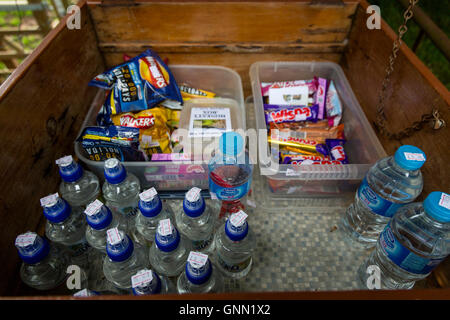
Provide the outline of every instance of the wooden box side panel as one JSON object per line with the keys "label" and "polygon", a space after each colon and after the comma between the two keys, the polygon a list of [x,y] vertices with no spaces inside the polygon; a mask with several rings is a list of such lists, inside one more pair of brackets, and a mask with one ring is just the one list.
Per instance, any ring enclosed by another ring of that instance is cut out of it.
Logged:
{"label": "wooden box side panel", "polygon": [[[427,126],[410,137],[397,141],[388,139],[379,134],[377,135],[388,154],[393,154],[399,145],[408,144],[415,145],[423,150],[427,156],[427,161],[421,169],[424,179],[424,189],[418,200],[423,200],[430,192],[439,190],[447,193],[450,189],[450,165],[448,160],[450,156],[450,130],[448,126],[450,123],[450,94],[445,87],[415,55],[407,46],[403,44],[396,60],[387,94],[385,109],[386,118],[392,132],[397,132],[420,120],[421,114],[431,112],[433,105],[437,107],[447,126],[439,130],[434,130]],[[379,93],[396,33],[383,21],[381,30],[367,30],[366,21],[369,16],[366,12],[367,2],[363,1],[356,14],[354,25],[350,34],[349,45],[341,60],[341,65],[365,113],[372,125],[376,119],[376,112]]]}
{"label": "wooden box side panel", "polygon": [[97,46],[96,36],[86,6],[81,2],[81,30],[69,30],[64,20],[53,30],[47,36],[41,44],[23,63],[0,88],[0,150],[0,175],[2,179],[0,186],[0,219],[2,227],[2,235],[0,239],[2,270],[0,277],[0,295],[15,295],[20,289],[19,270],[20,262],[14,243],[16,235],[29,231],[39,231],[43,234],[43,217],[39,198],[58,191],[60,179],[55,161],[59,157],[73,153],[73,143],[90,104],[97,90],[87,85],[89,80],[104,70],[104,62]]}

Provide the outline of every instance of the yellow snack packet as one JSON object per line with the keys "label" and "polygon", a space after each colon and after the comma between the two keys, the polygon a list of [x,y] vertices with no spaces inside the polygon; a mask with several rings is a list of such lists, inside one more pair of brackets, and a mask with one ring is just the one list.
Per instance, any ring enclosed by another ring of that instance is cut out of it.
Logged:
{"label": "yellow snack packet", "polygon": [[170,131],[167,125],[168,118],[167,109],[163,107],[156,107],[151,109],[141,111],[136,113],[128,112],[115,115],[111,115],[111,119],[116,126],[120,126],[138,128],[139,130],[139,136],[140,148],[148,157],[155,153],[171,153],[172,151],[170,145]]}
{"label": "yellow snack packet", "polygon": [[200,89],[191,87],[185,84],[183,84],[179,86],[179,87],[181,95],[184,101],[186,101],[193,98],[213,98],[217,95],[215,93]]}

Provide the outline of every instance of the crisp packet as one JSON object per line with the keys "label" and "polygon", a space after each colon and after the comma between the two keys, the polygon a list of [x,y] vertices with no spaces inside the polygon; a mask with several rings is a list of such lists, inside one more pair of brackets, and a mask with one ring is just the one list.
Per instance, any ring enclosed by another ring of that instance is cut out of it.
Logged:
{"label": "crisp packet", "polygon": [[292,122],[307,121],[316,122],[318,113],[318,105],[308,106],[285,106],[264,104],[264,109],[266,124],[275,123]]}
{"label": "crisp packet", "polygon": [[111,118],[115,125],[120,126],[139,129],[139,134],[140,147],[148,157],[155,153],[170,153],[172,152],[170,144],[170,130],[166,124],[168,120],[167,109],[163,107],[156,107],[151,109],[142,111],[135,113],[124,113],[117,115],[112,115]]}
{"label": "crisp packet", "polygon": [[330,81],[326,96],[326,111],[329,124],[330,127],[338,125],[342,117],[342,104],[340,100],[336,89],[333,81]]}
{"label": "crisp packet", "polygon": [[326,139],[326,142],[325,142],[329,152],[329,154],[332,160],[337,160],[342,162],[342,164],[348,164],[348,158],[346,153],[343,147],[346,141],[345,139]]}
{"label": "crisp packet", "polygon": [[217,95],[215,93],[211,92],[205,90],[192,87],[186,84],[181,84],[179,87],[183,100],[186,101],[193,98],[213,98]]}
{"label": "crisp packet", "polygon": [[110,89],[111,91],[105,102],[106,111],[110,114],[116,114],[133,111],[145,110],[153,107],[159,103],[167,99],[171,99],[183,103],[180,91],[172,74],[169,69],[156,53],[149,49],[141,54],[99,75],[89,82],[89,85],[96,86],[105,89]]}
{"label": "crisp packet", "polygon": [[139,151],[139,129],[135,128],[129,128],[118,126],[99,127],[91,126],[83,129],[83,130],[77,141],[81,141],[81,145],[88,155],[89,159],[93,161],[104,161],[110,158],[116,158],[122,161],[145,161],[146,157],[140,149]]}

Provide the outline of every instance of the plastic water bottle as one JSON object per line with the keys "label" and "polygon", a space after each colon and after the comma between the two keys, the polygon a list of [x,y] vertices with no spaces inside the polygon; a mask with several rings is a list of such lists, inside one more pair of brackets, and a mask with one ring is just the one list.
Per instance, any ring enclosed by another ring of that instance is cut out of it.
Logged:
{"label": "plastic water bottle", "polygon": [[90,246],[106,254],[107,230],[113,228],[117,228],[125,232],[127,231],[127,222],[124,216],[112,213],[110,209],[97,199],[88,206],[85,211],[87,223],[88,225],[86,229],[86,239]]}
{"label": "plastic water bottle", "polygon": [[238,213],[234,213],[218,231],[215,238],[216,246],[216,259],[218,268],[226,275],[232,278],[238,279],[246,276],[250,272],[252,264],[252,255],[254,248],[254,238],[252,233],[246,220],[248,216],[245,212],[239,211]]}
{"label": "plastic water bottle", "polygon": [[66,200],[72,207],[81,207],[86,208],[87,205],[95,200],[100,194],[100,183],[98,177],[93,173],[83,169],[81,165],[74,161],[71,155],[56,160],[56,163],[59,167],[59,173],[62,179],[59,189],[62,198]]}
{"label": "plastic water bottle", "polygon": [[107,255],[104,260],[103,265],[103,270],[105,277],[119,289],[131,290],[131,276],[140,270],[148,267],[148,256],[143,247],[138,244],[134,244],[130,237],[117,228],[112,228],[107,231]]}
{"label": "plastic water bottle", "polygon": [[219,140],[219,146],[209,163],[209,189],[213,196],[222,201],[222,207],[220,212],[219,219],[223,221],[227,219],[231,213],[236,212],[245,208],[240,200],[250,191],[253,168],[248,155],[244,148],[245,144],[242,136],[235,132],[224,132]]}
{"label": "plastic water bottle", "polygon": [[140,183],[137,177],[131,173],[127,173],[125,168],[118,159],[112,158],[105,161],[104,170],[104,175],[106,180],[103,185],[103,195],[106,201],[106,205],[113,211],[126,217],[128,222],[127,233],[132,234],[134,229],[136,216],[138,211],[138,207],[140,188]]}
{"label": "plastic water bottle", "polygon": [[134,295],[144,295],[176,293],[174,286],[168,278],[159,275],[153,271],[148,269],[144,269],[139,271],[131,277],[132,287],[132,291]]}
{"label": "plastic water bottle", "polygon": [[194,251],[199,251],[207,253],[212,253],[214,249],[214,228],[216,223],[217,215],[206,203],[200,193],[201,189],[194,187],[186,193],[183,203],[183,210],[175,213],[178,230],[190,240],[192,241],[192,247]]}
{"label": "plastic water bottle", "polygon": [[176,227],[172,224],[170,219],[163,219],[165,220],[160,220],[155,237],[155,240],[150,249],[149,258],[151,265],[157,274],[169,277],[174,277],[179,275],[182,271],[191,248],[191,244],[189,240],[179,233]]}
{"label": "plastic water bottle", "polygon": [[39,290],[49,290],[57,287],[63,283],[67,275],[66,271],[69,264],[69,257],[65,251],[58,250],[58,247],[50,243],[46,240],[33,232],[28,232],[18,236],[15,241],[15,245],[18,251],[19,256],[23,262],[20,268],[20,276],[23,282],[29,286]]}
{"label": "plastic water bottle", "polygon": [[384,158],[378,161],[369,171],[356,192],[354,203],[349,206],[341,222],[341,228],[354,243],[361,247],[368,248],[375,246],[379,235],[396,211],[402,206],[415,200],[420,194],[423,188],[423,179],[420,169],[426,160],[425,155],[419,148],[407,145],[403,145],[397,149],[394,156]]}
{"label": "plastic water bottle", "polygon": [[372,269],[379,268],[379,289],[409,289],[413,287],[416,281],[423,279],[428,276],[433,269],[450,254],[450,195],[442,192],[431,192],[423,203],[413,203],[400,208],[379,237],[376,248],[369,257],[361,266],[358,271],[359,279],[364,288],[376,288],[368,271],[375,272],[368,269],[372,265]]}
{"label": "plastic water bottle", "polygon": [[48,239],[54,242],[62,245],[69,251],[71,258],[71,263],[80,267],[87,271],[89,267],[89,250],[90,246],[86,240],[85,233],[87,224],[81,207],[77,207],[71,208],[67,201],[59,197],[58,193],[55,193],[40,199],[41,204],[45,218],[47,219],[45,227],[45,233]]}
{"label": "plastic water bottle", "polygon": [[155,238],[156,231],[160,220],[169,219],[173,219],[173,214],[172,210],[169,206],[163,207],[162,202],[154,187],[147,190],[139,194],[140,199],[138,205],[139,208],[136,220],[136,241],[142,245],[150,248]]}
{"label": "plastic water bottle", "polygon": [[184,271],[179,277],[177,281],[177,289],[179,294],[188,293],[215,293],[222,292],[223,288],[223,278],[221,274],[211,262],[208,256],[199,252],[191,251],[187,260]]}

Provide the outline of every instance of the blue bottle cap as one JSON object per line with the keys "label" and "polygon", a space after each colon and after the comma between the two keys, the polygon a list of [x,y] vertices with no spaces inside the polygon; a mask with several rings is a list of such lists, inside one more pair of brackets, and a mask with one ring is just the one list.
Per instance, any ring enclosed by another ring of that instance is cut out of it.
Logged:
{"label": "blue bottle cap", "polygon": [[186,215],[193,218],[201,216],[205,210],[206,206],[205,202],[203,198],[200,193],[201,189],[194,187],[187,192],[183,201],[183,209]]}
{"label": "blue bottle cap", "polygon": [[142,192],[139,196],[141,197],[140,198],[138,205],[139,209],[142,214],[147,217],[154,217],[158,215],[161,211],[162,209],[162,203],[159,196],[154,189],[154,188]]}
{"label": "blue bottle cap", "polygon": [[64,157],[57,160],[56,159],[56,163],[59,167],[59,173],[61,177],[64,181],[69,183],[72,182],[76,181],[81,178],[83,174],[83,167],[73,160],[72,156],[69,155]]}
{"label": "blue bottle cap", "polygon": [[[133,294],[136,295],[146,295],[157,294],[161,293],[162,286],[161,284],[161,280],[160,278],[155,272],[151,271],[152,277],[153,278],[149,281],[141,281],[143,282],[137,284],[133,284],[132,289]],[[141,270],[144,271],[150,271],[148,270]],[[136,275],[140,274],[138,272]]]}
{"label": "blue bottle cap", "polygon": [[19,256],[22,260],[24,262],[28,264],[35,264],[41,261],[46,258],[49,253],[50,249],[49,243],[43,238],[33,232],[28,232],[18,236],[15,241],[15,245],[18,251]]}
{"label": "blue bottle cap", "polygon": [[116,228],[112,228],[107,231],[107,240],[106,251],[109,258],[113,261],[117,262],[124,261],[129,258],[132,254],[134,249],[134,245],[132,241],[129,236],[125,234],[121,231]]}
{"label": "blue bottle cap", "polygon": [[113,217],[111,210],[100,201],[96,200],[88,206],[85,211],[86,217],[87,222],[89,226],[96,230],[101,230],[106,228],[112,223]]}
{"label": "blue bottle cap", "polygon": [[170,252],[176,249],[178,246],[180,242],[180,235],[178,231],[175,226],[172,225],[172,230],[170,234],[161,234],[161,224],[157,227],[157,231],[155,235],[155,243],[158,249],[164,252]]}
{"label": "blue bottle cap", "polygon": [[114,158],[109,158],[111,159],[106,160],[104,166],[104,175],[106,180],[111,184],[118,184],[122,182],[126,179],[127,175],[126,170],[122,164],[118,159]]}
{"label": "blue bottle cap", "polygon": [[41,205],[43,208],[43,213],[47,220],[53,223],[58,223],[62,222],[67,219],[70,215],[72,210],[70,205],[56,193],[43,198],[41,198]]}
{"label": "blue bottle cap", "polygon": [[410,145],[404,145],[399,147],[395,153],[394,158],[396,163],[401,167],[407,170],[417,170],[422,167],[426,160],[426,156],[424,152],[420,149],[414,146]]}
{"label": "blue bottle cap", "polygon": [[244,140],[242,136],[236,132],[226,132],[221,135],[221,136],[219,140],[219,147],[222,152],[222,154],[230,156],[236,156],[240,154],[243,150],[244,146]]}
{"label": "blue bottle cap", "polygon": [[450,195],[443,192],[439,192],[435,191],[430,193],[424,201],[423,206],[426,213],[434,219],[438,221],[446,223],[450,222]]}
{"label": "blue bottle cap", "polygon": [[212,274],[212,266],[210,261],[208,257],[207,262],[203,265],[201,266],[187,262],[185,268],[186,277],[191,283],[199,285],[204,283],[209,280]]}
{"label": "blue bottle cap", "polygon": [[247,221],[245,221],[242,225],[238,226],[233,225],[230,220],[229,218],[225,224],[225,233],[231,241],[240,241],[246,237],[248,233],[249,227]]}

